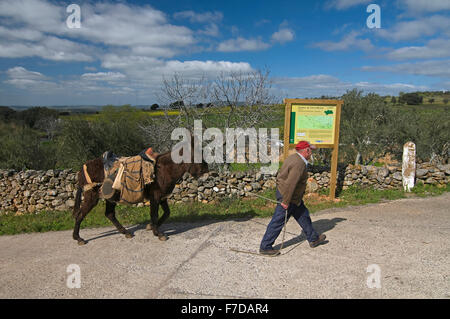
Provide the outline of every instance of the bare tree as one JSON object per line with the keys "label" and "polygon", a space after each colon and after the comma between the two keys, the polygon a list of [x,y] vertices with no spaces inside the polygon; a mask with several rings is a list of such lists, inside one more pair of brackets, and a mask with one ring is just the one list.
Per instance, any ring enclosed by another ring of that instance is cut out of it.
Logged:
{"label": "bare tree", "polygon": [[61,120],[57,118],[51,117],[44,117],[42,118],[41,118],[36,122],[35,127],[39,129],[45,130],[46,133],[49,140],[53,140],[54,137],[60,126],[61,122]]}
{"label": "bare tree", "polygon": [[249,127],[255,127],[270,116],[271,110],[270,105],[274,104],[274,97],[270,95],[270,90],[272,83],[269,77],[269,71],[263,71],[259,70],[251,72],[241,72],[221,73],[212,84],[212,93],[216,101],[223,101],[228,108],[230,109],[226,111],[226,117],[224,125],[225,128],[234,127],[246,128]]}
{"label": "bare tree", "polygon": [[[158,96],[159,99],[163,105],[171,105],[171,109],[166,108],[164,109],[166,123],[172,129],[179,127],[185,127],[192,131],[193,128],[194,120],[202,118],[205,112],[205,110],[196,107],[197,103],[208,101],[210,96],[209,91],[209,84],[205,76],[204,76],[199,79],[188,79],[177,73],[176,73],[170,78],[163,77],[161,91]],[[175,110],[179,113],[169,112]]]}
{"label": "bare tree", "polygon": [[163,109],[165,115],[150,117],[140,128],[144,133],[149,143],[158,151],[169,151],[175,142],[171,140],[171,134],[174,129],[182,127],[187,128],[192,134],[194,126],[194,121],[205,118],[204,114],[211,111],[205,108],[197,108],[196,104],[209,100],[209,83],[204,76],[199,79],[187,79],[178,73],[174,73],[170,78],[163,77],[161,89],[157,96],[160,105],[165,106]]}
{"label": "bare tree", "polygon": [[[158,97],[162,105],[172,105],[171,109],[164,108],[164,117],[154,117],[145,125],[140,127],[155,145],[165,140],[163,149],[169,148],[173,143],[170,138],[172,129],[183,127],[193,132],[195,120],[202,120],[203,129],[214,127],[221,129],[224,133],[227,128],[247,128],[260,127],[263,123],[271,118],[275,99],[270,93],[272,83],[269,77],[269,71],[258,71],[248,72],[222,72],[217,77],[212,79],[205,76],[195,79],[189,79],[177,73],[170,78],[163,78],[161,90]],[[201,103],[212,107],[196,107]]]}

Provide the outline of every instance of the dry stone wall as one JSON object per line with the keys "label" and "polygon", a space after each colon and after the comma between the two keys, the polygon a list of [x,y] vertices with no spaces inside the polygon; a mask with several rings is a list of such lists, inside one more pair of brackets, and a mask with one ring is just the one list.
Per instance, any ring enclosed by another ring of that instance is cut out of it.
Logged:
{"label": "dry stone wall", "polygon": [[[77,174],[71,170],[58,170],[38,171],[30,170],[17,172],[13,170],[0,170],[0,212],[33,213],[52,210],[61,211],[73,209],[76,190]],[[225,197],[250,197],[249,192],[257,192],[276,188],[276,176],[262,174],[258,172],[227,172],[221,173],[211,172],[198,179],[194,179],[186,173],[169,198],[169,201],[180,203],[192,201],[199,201],[205,203],[210,203]],[[350,165],[338,173],[338,184],[344,189],[353,186],[383,189],[402,188],[402,181],[401,166],[387,166],[383,167]],[[450,165],[432,165],[428,163],[417,164],[416,175],[416,183],[421,182],[427,184],[444,185],[450,182]],[[330,173],[326,171],[322,172],[311,171],[308,183],[307,192],[316,192],[321,189],[329,187],[330,179]],[[149,205],[145,203],[137,206]]]}
{"label": "dry stone wall", "polygon": [[[402,166],[386,166],[382,167],[368,166],[358,166],[348,165],[345,171],[345,177],[343,183],[343,190],[353,185],[358,185],[362,187],[371,187],[377,189],[387,189],[402,188]],[[416,184],[419,183],[439,185],[445,185],[449,183],[450,179],[450,164],[444,165],[433,165],[429,163],[416,164]]]}
{"label": "dry stone wall", "polygon": [[58,170],[38,171],[30,170],[17,172],[13,170],[0,170],[0,212],[11,211],[34,213],[45,210],[60,210],[62,211],[71,209],[74,205],[74,201],[76,190],[76,174],[70,170]]}

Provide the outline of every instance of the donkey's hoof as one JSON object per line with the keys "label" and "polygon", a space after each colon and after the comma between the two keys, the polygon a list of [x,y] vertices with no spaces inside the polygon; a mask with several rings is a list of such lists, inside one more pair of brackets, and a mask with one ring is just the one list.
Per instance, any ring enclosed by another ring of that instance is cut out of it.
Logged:
{"label": "donkey's hoof", "polygon": [[152,225],[151,224],[147,224],[146,227],[146,229],[147,231],[152,230]]}
{"label": "donkey's hoof", "polygon": [[134,235],[130,233],[126,233],[125,236],[127,238],[133,238],[134,236]]}
{"label": "donkey's hoof", "polygon": [[168,236],[164,234],[159,234],[158,237],[160,241],[166,241],[168,240]]}
{"label": "donkey's hoof", "polygon": [[78,245],[82,246],[83,245],[87,244],[87,241],[86,241],[82,239],[78,239]]}

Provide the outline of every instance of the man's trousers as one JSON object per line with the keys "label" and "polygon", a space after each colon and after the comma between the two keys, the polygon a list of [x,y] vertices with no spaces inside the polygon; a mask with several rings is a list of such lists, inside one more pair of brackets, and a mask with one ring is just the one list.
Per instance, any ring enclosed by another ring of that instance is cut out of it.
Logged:
{"label": "man's trousers", "polygon": [[[272,246],[279,235],[284,225],[285,217],[285,209],[281,206],[282,198],[277,188],[276,193],[277,201],[279,202],[276,207],[274,214],[267,228],[260,245],[260,249],[264,250],[273,249]],[[293,216],[304,232],[308,241],[309,242],[316,241],[319,236],[317,232],[313,229],[312,223],[309,212],[302,199],[301,204],[297,205],[290,203],[288,207],[288,212],[287,221],[292,216]]]}

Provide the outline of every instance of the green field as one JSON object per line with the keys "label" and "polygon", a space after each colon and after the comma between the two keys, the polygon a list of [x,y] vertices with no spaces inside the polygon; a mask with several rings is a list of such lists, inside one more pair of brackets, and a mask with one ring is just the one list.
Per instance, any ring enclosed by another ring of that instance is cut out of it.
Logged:
{"label": "green field", "polygon": [[[423,99],[422,104],[416,106],[427,107],[425,108],[431,107],[438,106],[436,107],[443,106],[450,106],[449,102],[445,103],[444,99],[450,100],[450,93],[446,92],[447,93],[439,92],[418,92],[418,95],[422,97]],[[392,96],[388,96],[384,97],[384,99],[387,104],[392,105]],[[399,96],[394,96],[394,98],[398,101],[394,105],[398,105],[398,103]]]}

